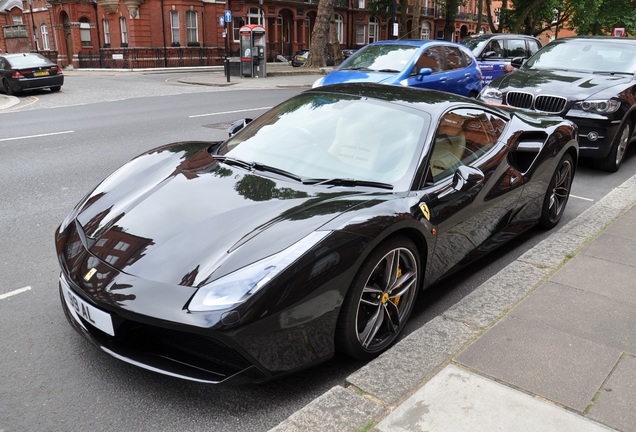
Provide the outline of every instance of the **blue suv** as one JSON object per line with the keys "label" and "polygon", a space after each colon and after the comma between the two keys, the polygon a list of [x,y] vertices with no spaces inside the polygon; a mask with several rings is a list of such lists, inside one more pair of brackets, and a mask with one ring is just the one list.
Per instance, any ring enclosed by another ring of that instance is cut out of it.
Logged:
{"label": "blue suv", "polygon": [[536,38],[532,36],[519,34],[483,34],[462,39],[461,43],[471,49],[477,60],[482,73],[482,84],[485,86],[495,79],[515,69],[510,64],[513,58],[521,57],[525,60],[538,51],[542,46],[541,42]]}

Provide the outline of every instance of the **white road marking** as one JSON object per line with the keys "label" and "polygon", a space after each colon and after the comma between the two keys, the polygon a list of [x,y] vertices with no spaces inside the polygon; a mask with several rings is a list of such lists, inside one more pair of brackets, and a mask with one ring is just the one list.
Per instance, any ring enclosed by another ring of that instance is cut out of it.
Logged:
{"label": "white road marking", "polygon": [[41,134],[26,136],[8,138],[4,138],[0,139],[0,142],[17,140],[35,138],[58,135],[74,133],[74,131],[65,131],[61,132],[55,132],[51,133]]}
{"label": "white road marking", "polygon": [[575,195],[570,194],[570,197],[573,198],[579,199],[581,200],[590,201],[590,202],[594,201],[594,199],[583,197]]}
{"label": "white road marking", "polygon": [[5,294],[0,294],[0,300],[2,300],[9,297],[31,290],[31,286],[27,286],[7,293]]}
{"label": "white road marking", "polygon": [[264,107],[248,109],[229,111],[213,113],[194,115],[189,116],[189,118],[193,118],[218,115],[231,114],[243,112],[254,111],[271,109],[273,107],[269,106],[271,107]]}

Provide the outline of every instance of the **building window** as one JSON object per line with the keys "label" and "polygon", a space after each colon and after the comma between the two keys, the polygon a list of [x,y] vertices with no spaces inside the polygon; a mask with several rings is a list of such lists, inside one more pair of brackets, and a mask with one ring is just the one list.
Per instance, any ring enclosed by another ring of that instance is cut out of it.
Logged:
{"label": "building window", "polygon": [[254,24],[264,26],[264,14],[262,10],[259,8],[253,7],[249,9],[247,17],[247,24]]}
{"label": "building window", "polygon": [[335,19],[337,36],[339,43],[342,44],[343,42],[343,28],[344,30],[343,23],[343,19],[342,15],[338,14],[335,14]]}
{"label": "building window", "polygon": [[421,33],[421,39],[424,40],[429,40],[430,38],[430,25],[428,22],[424,22],[423,24],[422,22]]}
{"label": "building window", "polygon": [[495,8],[495,16],[494,23],[499,25],[500,19],[501,8]]}
{"label": "building window", "polygon": [[180,46],[180,42],[179,19],[179,15],[177,11],[172,10],[170,13],[170,20],[172,40],[172,46]]}
{"label": "building window", "polygon": [[14,25],[21,25],[23,24],[23,20],[21,15],[12,15],[12,20]]}
{"label": "building window", "polygon": [[92,46],[91,38],[90,21],[86,18],[80,18],[80,35],[81,43],[82,47],[88,47]]}
{"label": "building window", "polygon": [[364,9],[365,7],[365,0],[358,0],[358,8],[360,9]]}
{"label": "building window", "polygon": [[196,11],[186,11],[186,17],[187,39],[188,45],[198,45],[199,41],[198,36],[198,24],[197,15],[198,15]]}
{"label": "building window", "polygon": [[277,17],[276,24],[280,26],[284,25],[283,24],[283,19],[282,15],[279,14]]}
{"label": "building window", "polygon": [[121,42],[123,48],[128,46],[128,38],[127,27],[126,18],[124,17],[120,17],[121,38]]}
{"label": "building window", "polygon": [[106,48],[110,47],[111,41],[111,39],[109,21],[105,19],[104,18],[102,22],[103,26],[103,30],[105,46]]}
{"label": "building window", "polygon": [[50,50],[50,43],[49,38],[48,29],[46,24],[42,24],[40,28],[41,33],[42,45],[42,49],[45,50]]}
{"label": "building window", "polygon": [[233,21],[232,25],[233,29],[233,38],[234,42],[239,42],[240,40],[240,29],[242,22],[242,18],[238,17],[233,17]]}
{"label": "building window", "polygon": [[371,17],[369,20],[369,28],[368,43],[372,43],[377,41],[378,39],[378,27],[379,29],[378,21],[376,17]]}
{"label": "building window", "polygon": [[366,44],[365,37],[366,30],[365,25],[361,24],[356,26],[356,44],[359,45],[364,45]]}

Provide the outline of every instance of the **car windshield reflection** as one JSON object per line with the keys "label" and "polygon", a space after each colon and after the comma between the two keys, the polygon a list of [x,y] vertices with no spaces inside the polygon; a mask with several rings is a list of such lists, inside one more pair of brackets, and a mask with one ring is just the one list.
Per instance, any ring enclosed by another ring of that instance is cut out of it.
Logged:
{"label": "car windshield reflection", "polygon": [[221,146],[217,152],[221,159],[228,158],[271,167],[302,179],[347,179],[335,185],[346,186],[371,185],[380,183],[398,188],[406,188],[410,182],[411,168],[417,161],[430,121],[428,114],[391,103],[374,101],[359,97],[324,93],[310,93],[297,96],[255,120]]}
{"label": "car windshield reflection", "polygon": [[[567,43],[553,43],[544,48],[528,61],[525,67],[531,69],[568,70],[603,73],[609,71],[616,73],[632,74],[636,72],[636,46],[625,44],[590,42],[583,40],[581,41],[571,41]],[[566,67],[563,59],[568,59]]]}

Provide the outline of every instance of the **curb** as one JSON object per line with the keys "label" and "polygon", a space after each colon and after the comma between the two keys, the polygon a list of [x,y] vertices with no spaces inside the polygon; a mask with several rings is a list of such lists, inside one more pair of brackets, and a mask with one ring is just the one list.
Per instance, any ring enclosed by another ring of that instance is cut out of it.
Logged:
{"label": "curb", "polygon": [[[623,214],[636,204],[636,175],[618,187],[574,219],[511,263],[441,315],[435,318],[400,341],[389,350],[346,378],[344,385],[334,387],[273,428],[270,432],[289,432],[335,430],[342,431],[370,430],[377,431],[374,426],[423,386],[447,365],[453,362],[453,358],[477,339],[506,315],[510,309],[546,281],[586,245],[601,233]],[[384,379],[388,370],[391,374],[390,379]]]}

